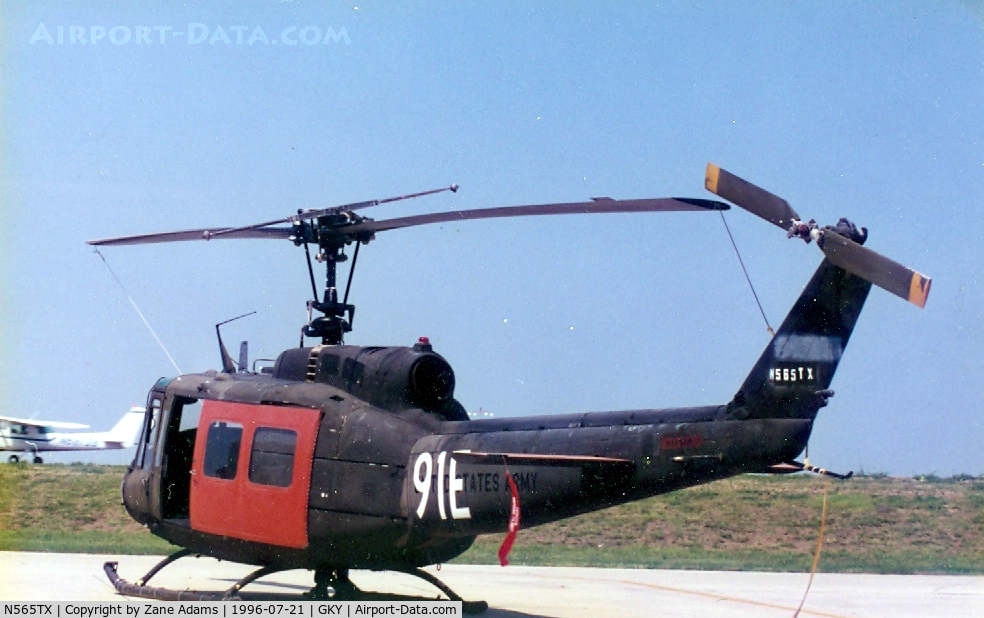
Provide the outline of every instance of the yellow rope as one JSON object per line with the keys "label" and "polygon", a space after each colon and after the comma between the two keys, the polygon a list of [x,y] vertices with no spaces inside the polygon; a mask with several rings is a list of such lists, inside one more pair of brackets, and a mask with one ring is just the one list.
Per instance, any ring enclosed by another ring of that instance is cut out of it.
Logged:
{"label": "yellow rope", "polygon": [[829,478],[825,483],[821,521],[821,525],[814,558],[811,569],[809,581],[799,606],[795,612],[792,618],[798,618],[806,599],[811,586],[819,562],[824,534],[828,503],[828,496],[830,485]]}

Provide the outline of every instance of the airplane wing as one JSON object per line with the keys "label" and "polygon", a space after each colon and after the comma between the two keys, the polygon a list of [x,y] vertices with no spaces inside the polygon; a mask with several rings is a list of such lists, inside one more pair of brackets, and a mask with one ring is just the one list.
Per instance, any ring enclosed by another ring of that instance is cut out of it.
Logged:
{"label": "airplane wing", "polygon": [[14,423],[21,424],[33,427],[43,427],[55,429],[81,429],[88,428],[89,425],[68,422],[48,421],[33,419],[23,419],[4,416],[0,416],[0,422]]}

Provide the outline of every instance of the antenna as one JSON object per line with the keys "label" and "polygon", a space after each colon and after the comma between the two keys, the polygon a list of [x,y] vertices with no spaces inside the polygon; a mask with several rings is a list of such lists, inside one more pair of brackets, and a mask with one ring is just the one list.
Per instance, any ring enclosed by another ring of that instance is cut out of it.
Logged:
{"label": "antenna", "polygon": [[110,266],[103,255],[99,250],[97,245],[95,252],[102,260],[139,316],[167,357],[180,375],[182,373],[177,364],[163,343],[149,323],[122,282]]}
{"label": "antenna", "polygon": [[239,372],[244,372],[248,371],[248,341],[241,341],[240,351],[238,365]]}
{"label": "antenna", "polygon": [[[233,360],[226,348],[221,337],[220,327],[230,322],[255,314],[256,310],[215,324],[215,327],[219,344],[222,363],[222,371],[225,373],[236,373],[237,370]],[[245,358],[246,346],[244,341],[240,351],[240,363],[239,367],[242,371],[246,365]]]}

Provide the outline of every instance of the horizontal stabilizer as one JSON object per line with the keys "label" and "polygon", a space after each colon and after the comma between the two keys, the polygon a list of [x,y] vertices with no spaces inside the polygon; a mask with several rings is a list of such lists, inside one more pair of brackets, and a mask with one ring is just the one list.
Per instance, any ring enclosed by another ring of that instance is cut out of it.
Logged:
{"label": "horizontal stabilizer", "polygon": [[843,480],[847,480],[853,477],[853,471],[843,474],[813,466],[807,463],[801,463],[797,461],[792,461],[770,466],[766,472],[774,474],[786,474],[800,472],[811,472],[823,476],[827,476]]}
{"label": "horizontal stabilizer", "polygon": [[496,453],[476,452],[456,449],[453,453],[456,458],[467,459],[476,464],[494,464],[511,463],[519,465],[524,464],[533,464],[563,466],[578,466],[586,464],[609,463],[632,463],[626,459],[597,456],[579,455],[545,454],[515,453]]}

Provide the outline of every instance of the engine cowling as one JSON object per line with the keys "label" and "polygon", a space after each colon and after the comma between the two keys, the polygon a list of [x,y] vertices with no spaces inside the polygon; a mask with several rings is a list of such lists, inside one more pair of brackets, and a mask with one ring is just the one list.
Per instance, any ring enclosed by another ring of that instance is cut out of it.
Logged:
{"label": "engine cowling", "polygon": [[455,376],[450,364],[440,355],[434,352],[425,339],[413,347],[320,346],[312,348],[297,348],[282,352],[274,368],[274,378],[327,383],[383,409],[395,410],[417,408],[440,414],[450,420],[463,420],[468,418],[460,404],[453,399]]}

